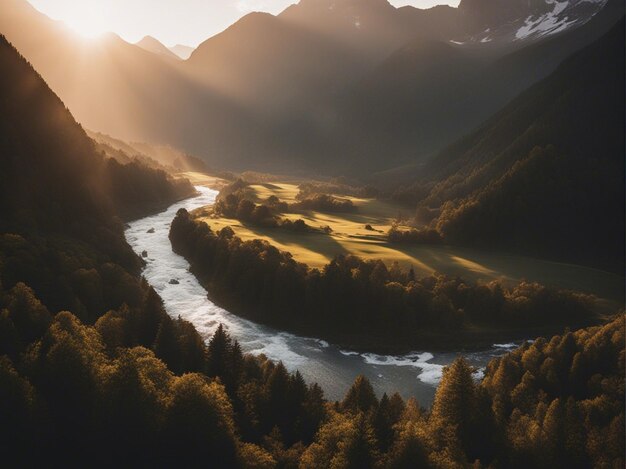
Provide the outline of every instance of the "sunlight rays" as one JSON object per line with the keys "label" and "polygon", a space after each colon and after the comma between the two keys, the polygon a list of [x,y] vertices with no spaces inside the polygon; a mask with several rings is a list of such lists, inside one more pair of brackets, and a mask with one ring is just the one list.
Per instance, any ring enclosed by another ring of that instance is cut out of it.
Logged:
{"label": "sunlight rays", "polygon": [[68,2],[61,5],[62,10],[58,15],[69,28],[84,39],[92,40],[100,37],[110,29],[110,9],[107,2],[95,0],[83,0],[80,2]]}

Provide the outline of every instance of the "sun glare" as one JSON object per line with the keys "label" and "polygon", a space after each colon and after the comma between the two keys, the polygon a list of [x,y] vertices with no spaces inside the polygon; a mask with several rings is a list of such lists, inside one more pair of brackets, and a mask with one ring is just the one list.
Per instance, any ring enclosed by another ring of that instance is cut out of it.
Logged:
{"label": "sun glare", "polygon": [[97,38],[108,31],[108,14],[106,2],[94,0],[83,0],[80,2],[76,2],[71,9],[68,9],[63,16],[63,20],[67,25],[70,28],[79,35],[85,38],[92,39]]}

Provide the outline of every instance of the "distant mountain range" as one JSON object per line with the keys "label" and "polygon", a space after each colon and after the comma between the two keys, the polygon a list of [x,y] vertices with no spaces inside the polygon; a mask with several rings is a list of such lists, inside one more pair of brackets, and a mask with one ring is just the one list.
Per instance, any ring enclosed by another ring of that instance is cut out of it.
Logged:
{"label": "distant mountain range", "polygon": [[192,47],[178,44],[172,47],[167,47],[155,38],[151,36],[145,36],[144,38],[135,44],[141,48],[148,51],[167,58],[178,60],[187,60],[191,55],[195,49]]}
{"label": "distant mountain range", "polygon": [[188,46],[179,44],[169,48],[169,50],[175,54],[182,59],[185,60],[189,58],[195,49],[195,48]]}
{"label": "distant mountain range", "polygon": [[136,43],[136,45],[145,50],[164,57],[175,60],[179,60],[181,59],[178,55],[168,48],[155,38],[151,36],[145,36],[143,39]]}
{"label": "distant mountain range", "polygon": [[113,34],[95,42],[82,42],[59,23],[48,19],[23,0],[4,0],[0,30],[32,63],[86,127],[128,140],[172,145],[202,157],[216,168],[365,176],[372,172],[419,162],[472,129],[524,89],[551,73],[565,57],[602,35],[622,16],[624,7],[620,0],[590,1],[522,0],[504,3],[493,0],[463,0],[457,8],[442,6],[424,10],[409,7],[395,8],[385,0],[303,0],[276,16],[253,12],[195,49],[187,60],[178,60],[170,50],[150,37],[133,46]]}

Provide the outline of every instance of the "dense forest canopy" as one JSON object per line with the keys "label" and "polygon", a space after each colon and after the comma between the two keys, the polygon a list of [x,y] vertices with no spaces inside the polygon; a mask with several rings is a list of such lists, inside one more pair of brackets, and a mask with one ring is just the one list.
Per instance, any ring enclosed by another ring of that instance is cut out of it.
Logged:
{"label": "dense forest canopy", "polygon": [[[619,467],[624,464],[624,315],[620,315],[608,324],[533,342],[489,364],[483,381],[476,384],[471,367],[461,358],[446,368],[431,410],[422,409],[414,400],[405,401],[398,395],[377,397],[366,378],[358,377],[341,402],[327,403],[319,386],[305,384],[299,373],[289,374],[283,365],[241,354],[240,346],[220,327],[206,346],[189,323],[168,318],[155,294],[149,292],[143,307],[131,313],[128,309],[111,310],[90,327],[66,311],[53,317],[27,286],[22,284],[2,293],[0,325],[4,357],[0,358],[0,436],[5,463],[38,464],[43,453],[50,465],[71,465],[100,454],[93,466],[137,465],[194,467],[209,464],[214,467],[388,468],[407,467],[567,467]],[[7,349],[7,336],[16,339],[15,348]],[[68,452],[65,442],[73,442]]]}

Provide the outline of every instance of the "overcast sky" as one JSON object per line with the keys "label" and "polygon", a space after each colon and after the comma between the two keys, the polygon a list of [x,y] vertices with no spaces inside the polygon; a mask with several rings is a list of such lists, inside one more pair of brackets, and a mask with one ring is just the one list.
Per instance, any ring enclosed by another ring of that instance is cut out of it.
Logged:
{"label": "overcast sky", "polygon": [[[36,8],[52,18],[65,21],[71,27],[83,35],[92,36],[108,31],[115,32],[128,41],[135,42],[147,35],[152,35],[168,46],[179,44],[195,46],[209,37],[225,29],[242,16],[252,11],[261,11],[277,14],[292,3],[298,3],[294,0],[27,0]],[[459,0],[389,0],[394,6],[412,5],[421,8],[426,8],[439,4],[458,5]]]}

